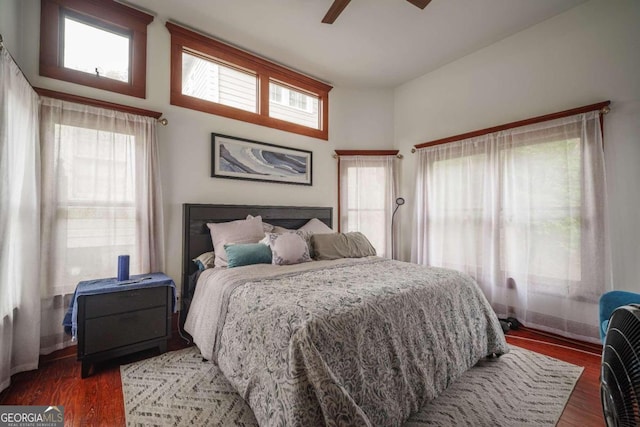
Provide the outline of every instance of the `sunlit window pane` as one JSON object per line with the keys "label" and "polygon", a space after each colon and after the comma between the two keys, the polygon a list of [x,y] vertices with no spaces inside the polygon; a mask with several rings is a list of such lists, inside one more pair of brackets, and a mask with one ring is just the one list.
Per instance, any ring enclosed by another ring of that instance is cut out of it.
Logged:
{"label": "sunlit window pane", "polygon": [[358,231],[363,233],[369,240],[379,254],[384,256],[386,245],[387,205],[385,204],[387,187],[388,171],[385,167],[365,166],[359,164],[347,168],[346,178],[347,224],[344,231],[349,232]]}
{"label": "sunlit window pane", "polygon": [[65,16],[64,25],[64,67],[96,75],[96,69],[99,76],[129,83],[129,60],[130,38],[125,36],[80,22]]}
{"label": "sunlit window pane", "polygon": [[269,116],[278,119],[294,123],[315,129],[320,129],[319,120],[319,100],[317,96],[313,96],[286,86],[271,82],[270,84]]}
{"label": "sunlit window pane", "polygon": [[60,245],[58,254],[64,254],[60,276],[62,282],[73,283],[92,274],[113,268],[113,261],[121,254],[135,253],[137,223],[135,201],[135,136],[115,132],[65,125],[55,125],[55,139],[58,143],[57,152],[60,166],[57,171],[56,180],[59,202],[57,210],[57,233]]}
{"label": "sunlit window pane", "polygon": [[256,113],[257,109],[257,79],[256,75],[233,68],[183,52],[182,57],[182,94]]}

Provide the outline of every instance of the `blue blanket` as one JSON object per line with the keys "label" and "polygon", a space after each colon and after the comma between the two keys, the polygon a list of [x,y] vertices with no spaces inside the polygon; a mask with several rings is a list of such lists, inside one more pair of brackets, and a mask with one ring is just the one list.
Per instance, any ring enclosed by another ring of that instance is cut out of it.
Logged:
{"label": "blue blanket", "polygon": [[162,273],[151,273],[131,276],[130,280],[124,281],[119,281],[115,278],[99,279],[80,282],[77,286],[69,306],[62,323],[66,333],[72,335],[74,342],[77,337],[77,318],[78,306],[77,301],[80,296],[117,292],[149,287],[168,286],[172,287],[173,302],[172,309],[174,313],[177,311],[177,301],[176,286],[173,280],[169,277]]}

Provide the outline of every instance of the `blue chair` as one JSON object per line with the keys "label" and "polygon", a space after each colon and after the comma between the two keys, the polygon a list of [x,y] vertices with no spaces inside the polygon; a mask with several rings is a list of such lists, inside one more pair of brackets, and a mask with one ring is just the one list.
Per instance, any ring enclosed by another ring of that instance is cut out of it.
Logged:
{"label": "blue chair", "polygon": [[607,331],[609,320],[614,310],[619,307],[630,304],[640,304],[640,294],[638,293],[623,291],[611,291],[604,294],[600,297],[599,304],[600,332],[600,336],[603,343],[604,343],[605,337]]}

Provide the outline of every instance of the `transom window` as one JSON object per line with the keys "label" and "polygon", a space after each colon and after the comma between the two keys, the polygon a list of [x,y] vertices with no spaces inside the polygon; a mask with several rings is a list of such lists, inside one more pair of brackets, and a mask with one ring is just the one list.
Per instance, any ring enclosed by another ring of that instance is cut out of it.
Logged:
{"label": "transom window", "polygon": [[41,7],[40,75],[133,96],[144,98],[146,94],[146,26],[153,20],[153,16],[116,2],[105,2],[66,0],[42,0]]}
{"label": "transom window", "polygon": [[171,104],[180,106],[317,138],[328,139],[328,93],[332,87],[316,80],[233,47],[168,22],[166,25],[172,36],[171,71]]}
{"label": "transom window", "polygon": [[269,114],[272,117],[309,127],[319,129],[320,124],[319,119],[319,109],[320,101],[317,96],[310,95],[274,81],[269,82],[270,91]]}
{"label": "transom window", "polygon": [[257,112],[257,77],[254,73],[220,63],[191,52],[183,51],[182,56],[182,94],[255,113]]}
{"label": "transom window", "polygon": [[[130,66],[129,57],[131,38],[130,34],[122,33],[106,29],[83,22],[81,18],[65,14],[64,23],[64,41],[63,64],[65,68],[72,69],[128,83],[130,74],[129,70]],[[98,45],[101,49],[95,49]]]}

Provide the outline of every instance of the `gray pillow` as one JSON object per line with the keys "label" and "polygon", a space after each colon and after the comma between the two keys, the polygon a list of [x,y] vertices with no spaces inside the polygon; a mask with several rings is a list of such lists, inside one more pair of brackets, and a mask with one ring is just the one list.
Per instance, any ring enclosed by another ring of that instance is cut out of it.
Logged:
{"label": "gray pillow", "polygon": [[357,258],[376,255],[375,249],[364,235],[359,232],[350,232],[346,233],[314,234],[311,238],[311,243],[314,253],[314,258],[318,260],[332,260],[342,258]]}

